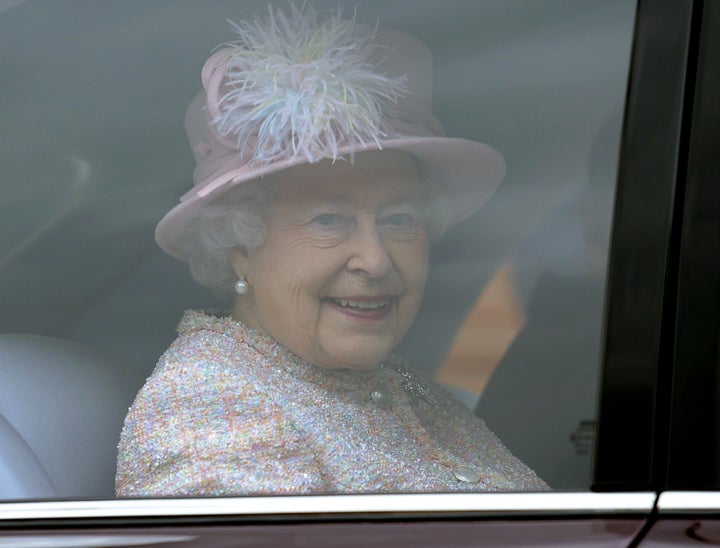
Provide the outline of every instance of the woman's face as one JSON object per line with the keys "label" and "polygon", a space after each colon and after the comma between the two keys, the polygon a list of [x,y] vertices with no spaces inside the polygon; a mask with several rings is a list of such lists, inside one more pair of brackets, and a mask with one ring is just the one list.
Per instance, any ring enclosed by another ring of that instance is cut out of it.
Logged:
{"label": "woman's face", "polygon": [[413,160],[409,155],[386,151],[358,154],[354,165],[341,161],[301,166],[285,172],[279,180],[267,221],[267,236],[263,245],[249,253],[238,251],[233,256],[234,271],[247,280],[251,290],[236,299],[233,316],[253,328],[270,335],[278,342],[307,361],[323,368],[366,370],[377,367],[402,338],[413,321],[420,305],[427,274],[428,245],[423,216],[422,190]]}

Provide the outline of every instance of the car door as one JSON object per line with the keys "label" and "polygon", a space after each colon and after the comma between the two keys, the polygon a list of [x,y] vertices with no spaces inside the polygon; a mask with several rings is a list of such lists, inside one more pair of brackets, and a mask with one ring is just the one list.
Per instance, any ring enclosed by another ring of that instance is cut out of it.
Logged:
{"label": "car door", "polygon": [[[414,364],[439,378],[485,420],[511,450],[556,487],[551,493],[414,494],[208,499],[103,500],[89,497],[71,500],[10,500],[0,503],[0,540],[15,546],[41,545],[52,538],[67,545],[97,546],[166,543],[191,546],[274,545],[368,545],[619,546],[662,541],[664,534],[711,539],[716,499],[683,493],[717,487],[716,417],[717,279],[717,195],[713,179],[717,171],[717,2],[575,2],[363,1],[357,11],[421,34],[435,52],[438,109],[449,133],[474,139],[487,136],[505,153],[510,175],[487,211],[459,228],[434,249],[425,309],[401,349]],[[120,361],[139,359],[141,378],[166,340],[147,333],[171,333],[179,295],[198,303],[205,297],[150,248],[146,236],[188,164],[182,159],[168,168],[155,159],[165,147],[180,158],[181,128],[173,126],[181,102],[166,87],[187,85],[196,66],[169,60],[174,49],[153,38],[151,21],[173,21],[162,35],[189,34],[174,44],[192,58],[215,31],[216,22],[200,18],[193,33],[176,9],[198,14],[193,2],[106,3],[111,19],[98,33],[101,55],[87,49],[104,12],[97,4],[70,0],[53,4],[31,0],[15,5],[0,20],[5,26],[3,51],[19,52],[28,29],[63,11],[77,38],[67,43],[69,53],[87,53],[58,88],[68,95],[89,66],[99,71],[87,78],[110,98],[131,102],[127,87],[138,75],[149,80],[134,88],[142,108],[159,103],[158,123],[139,113],[107,112],[112,127],[99,127],[99,104],[70,101],[65,112],[43,118],[28,89],[42,80],[40,71],[24,81],[26,67],[41,68],[47,58],[35,49],[29,58],[7,55],[16,80],[6,90],[3,127],[25,127],[15,112],[30,113],[37,140],[18,130],[14,142],[4,139],[6,180],[14,181],[31,146],[75,147],[100,176],[98,188],[75,188],[82,207],[60,201],[51,186],[38,183],[34,195],[58,200],[53,214],[19,208],[31,199],[14,187],[4,203],[13,228],[0,259],[0,280],[4,280],[2,330],[63,337],[98,347]],[[78,238],[98,261],[92,275],[62,260],[62,236]],[[78,275],[61,300],[48,284],[51,263],[65,276]],[[151,172],[160,184],[147,192],[137,184],[117,186],[124,177],[141,177]],[[112,200],[119,198],[146,205],[120,219]],[[233,2],[215,2],[207,11],[227,17]],[[34,230],[35,214],[54,228],[52,234]],[[109,318],[135,346],[124,344],[107,325]],[[487,318],[503,333],[487,340]],[[118,149],[95,143],[110,132]],[[155,69],[142,71],[141,52]],[[69,168],[76,176],[84,164],[75,162]],[[265,2],[254,2],[243,9],[265,8]],[[104,58],[116,61],[114,70],[104,67]],[[52,53],[65,60],[62,43]]]}

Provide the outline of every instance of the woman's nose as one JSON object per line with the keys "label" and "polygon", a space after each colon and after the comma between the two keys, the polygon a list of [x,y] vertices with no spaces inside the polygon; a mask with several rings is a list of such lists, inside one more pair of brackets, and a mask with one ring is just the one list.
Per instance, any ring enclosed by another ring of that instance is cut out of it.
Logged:
{"label": "woman's nose", "polygon": [[351,271],[372,278],[381,278],[387,275],[392,267],[392,262],[374,219],[370,220],[358,220],[351,242],[351,254],[346,267]]}

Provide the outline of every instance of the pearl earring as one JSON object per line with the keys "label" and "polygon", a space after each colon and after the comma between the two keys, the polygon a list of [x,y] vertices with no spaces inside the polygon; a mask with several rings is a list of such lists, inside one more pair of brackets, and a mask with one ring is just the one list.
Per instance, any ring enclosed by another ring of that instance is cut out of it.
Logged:
{"label": "pearl earring", "polygon": [[247,281],[242,277],[240,277],[235,284],[234,288],[236,293],[239,295],[243,295],[247,293],[249,289],[249,285]]}

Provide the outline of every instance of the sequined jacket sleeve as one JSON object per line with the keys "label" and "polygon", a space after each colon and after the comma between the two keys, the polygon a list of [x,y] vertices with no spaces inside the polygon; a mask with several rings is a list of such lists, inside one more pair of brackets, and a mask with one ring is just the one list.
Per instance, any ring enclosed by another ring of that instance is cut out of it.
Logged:
{"label": "sequined jacket sleeve", "polygon": [[119,446],[118,468],[116,487],[118,496],[148,496],[282,494],[325,492],[324,472],[281,409],[255,388],[252,378],[245,377],[242,367],[228,367],[229,360],[222,359],[222,341],[209,341],[206,348],[196,339],[191,346],[181,336],[162,358],[155,371],[138,395],[126,419]]}

